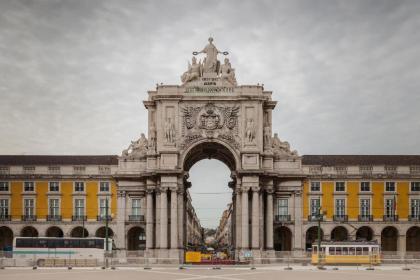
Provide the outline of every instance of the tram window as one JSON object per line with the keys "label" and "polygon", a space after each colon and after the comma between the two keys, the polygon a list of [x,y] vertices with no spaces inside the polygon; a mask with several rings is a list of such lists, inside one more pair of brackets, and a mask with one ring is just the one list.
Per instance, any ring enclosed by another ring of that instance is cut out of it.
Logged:
{"label": "tram window", "polygon": [[329,247],[329,255],[335,255],[335,247]]}
{"label": "tram window", "polygon": [[342,248],[341,247],[337,247],[335,248],[336,254],[337,255],[342,255]]}
{"label": "tram window", "polygon": [[363,255],[369,255],[369,247],[363,247]]}
{"label": "tram window", "polygon": [[356,247],[356,255],[362,255],[362,247]]}
{"label": "tram window", "polygon": [[313,253],[315,253],[316,255],[317,251],[317,246],[313,246]]}
{"label": "tram window", "polygon": [[353,247],[348,248],[349,250],[349,255],[355,255],[355,248]]}
{"label": "tram window", "polygon": [[342,250],[342,255],[348,255],[348,248],[347,247],[343,247]]}

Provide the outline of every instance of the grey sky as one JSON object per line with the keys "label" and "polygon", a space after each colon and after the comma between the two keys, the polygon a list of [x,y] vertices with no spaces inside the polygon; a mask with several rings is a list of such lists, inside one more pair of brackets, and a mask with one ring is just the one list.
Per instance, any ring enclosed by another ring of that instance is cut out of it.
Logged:
{"label": "grey sky", "polygon": [[[146,91],[153,88],[157,82],[172,84],[179,83],[179,76],[185,70],[192,51],[203,48],[209,35],[213,36],[218,49],[230,51],[229,56],[240,84],[264,83],[267,90],[273,90],[273,99],[280,101],[273,116],[273,129],[302,154],[420,154],[419,138],[420,102],[420,1],[314,1],[106,1],[80,0],[64,1],[44,0],[32,1],[0,0],[0,154],[118,154],[133,139],[146,129],[146,112],[141,101],[147,98]],[[208,174],[228,174],[227,168],[213,161],[193,167],[192,181],[197,180],[191,192],[200,192],[220,186],[226,190],[227,179],[218,179]],[[193,200],[200,215],[215,218],[203,220],[204,225],[215,225],[231,194],[225,194],[226,201],[193,195]],[[218,206],[216,210],[200,212]]]}

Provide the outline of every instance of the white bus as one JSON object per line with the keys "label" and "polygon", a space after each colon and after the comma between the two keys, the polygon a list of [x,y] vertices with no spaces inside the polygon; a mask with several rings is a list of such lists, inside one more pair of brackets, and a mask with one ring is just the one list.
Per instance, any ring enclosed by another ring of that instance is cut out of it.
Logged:
{"label": "white bus", "polygon": [[[105,238],[67,238],[45,237],[15,237],[13,243],[13,258],[47,259],[52,258],[57,259],[96,259],[103,258],[106,249],[105,242]],[[113,241],[109,237],[108,242],[108,251],[111,252]]]}

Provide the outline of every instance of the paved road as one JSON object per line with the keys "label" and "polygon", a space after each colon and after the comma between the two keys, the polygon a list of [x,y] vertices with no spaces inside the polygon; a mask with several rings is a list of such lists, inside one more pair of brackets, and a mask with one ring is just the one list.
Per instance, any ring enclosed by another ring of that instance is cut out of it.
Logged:
{"label": "paved road", "polygon": [[4,270],[0,270],[0,279],[9,280],[86,280],[129,280],[133,279],[156,280],[207,280],[211,279],[228,280],[279,280],[283,279],[304,280],[377,280],[409,280],[420,279],[419,276],[420,269],[413,269],[409,271],[404,271],[399,267],[382,267],[372,271],[368,271],[351,267],[344,267],[337,270],[330,270],[320,271],[310,267],[306,268],[298,267],[291,271],[285,271],[283,267],[259,267],[253,271],[248,268],[236,268],[232,267],[216,270],[206,267],[200,267],[181,270],[174,268],[154,268],[151,270],[146,270],[135,268],[123,268],[115,270],[87,269],[80,269],[74,268],[73,270],[59,269],[47,269],[47,268],[35,270],[29,269],[7,268]]}

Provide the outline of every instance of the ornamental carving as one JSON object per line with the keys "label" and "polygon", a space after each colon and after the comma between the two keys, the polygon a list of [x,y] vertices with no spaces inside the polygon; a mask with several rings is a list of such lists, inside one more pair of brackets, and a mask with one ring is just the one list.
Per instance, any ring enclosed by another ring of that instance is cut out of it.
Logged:
{"label": "ornamental carving", "polygon": [[238,117],[239,107],[225,107],[217,106],[212,103],[209,103],[204,106],[196,107],[189,106],[182,108],[182,110],[184,121],[184,126],[189,130],[196,128],[208,130],[222,129],[224,126],[230,130],[234,129],[237,125],[237,121]]}
{"label": "ornamental carving", "polygon": [[193,143],[202,139],[208,139],[217,138],[230,144],[234,148],[239,149],[240,145],[236,138],[238,137],[238,122],[239,106],[217,106],[212,103],[208,103],[203,106],[186,106],[181,109],[183,116],[183,132],[182,130],[183,141],[181,144],[181,148],[185,148]]}

